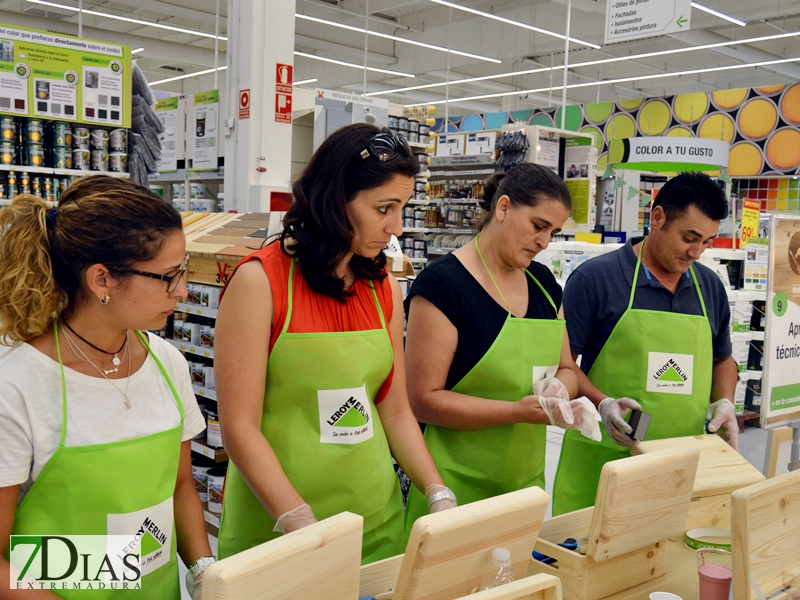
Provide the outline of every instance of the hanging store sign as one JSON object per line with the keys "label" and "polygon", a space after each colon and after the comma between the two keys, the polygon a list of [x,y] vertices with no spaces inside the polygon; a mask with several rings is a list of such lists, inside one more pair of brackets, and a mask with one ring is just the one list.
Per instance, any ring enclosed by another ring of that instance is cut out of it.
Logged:
{"label": "hanging store sign", "polygon": [[176,96],[158,100],[154,108],[156,115],[164,126],[164,131],[158,135],[161,145],[162,155],[158,165],[158,172],[176,172],[179,150],[183,159],[183,137],[182,133],[185,128],[185,111],[181,111],[180,98]]}
{"label": "hanging store sign", "polygon": [[765,328],[764,363],[762,384],[761,427],[772,427],[800,417],[800,217],[792,215],[775,215],[772,219],[770,229],[768,290],[767,294]]}
{"label": "hanging store sign", "polygon": [[688,30],[690,26],[691,8],[691,0],[608,0],[607,4],[604,42],[605,44],[661,35]]}
{"label": "hanging store sign", "polygon": [[741,220],[740,248],[744,248],[749,238],[757,238],[759,234],[758,231],[760,211],[760,202],[756,200],[744,199]]}
{"label": "hanging store sign", "polygon": [[0,24],[0,114],[28,117],[53,119],[92,125],[113,125],[129,129],[131,118],[131,47]]}
{"label": "hanging store sign", "polygon": [[729,143],[725,141],[699,138],[659,137],[637,137],[611,141],[610,147],[610,162],[614,167],[634,170],[660,172],[697,171],[717,170],[728,166]]}
{"label": "hanging store sign", "polygon": [[211,90],[211,91],[199,93],[194,96],[194,156],[191,170],[197,171],[218,170],[218,128],[219,106],[219,90]]}

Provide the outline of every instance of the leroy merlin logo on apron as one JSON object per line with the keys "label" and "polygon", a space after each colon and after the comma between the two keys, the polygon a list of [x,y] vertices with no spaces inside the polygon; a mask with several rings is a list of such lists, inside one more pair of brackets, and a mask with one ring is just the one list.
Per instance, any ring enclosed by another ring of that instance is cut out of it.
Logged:
{"label": "leroy merlin logo on apron", "polygon": [[370,403],[367,396],[366,383],[359,388],[350,388],[334,390],[318,390],[318,401],[320,425],[320,439],[321,443],[354,444],[361,443],[373,437],[373,426]]}
{"label": "leroy merlin logo on apron", "polygon": [[142,573],[145,575],[154,571],[168,562],[170,558],[171,539],[173,532],[173,499],[169,498],[158,505],[130,513],[107,515],[107,526],[109,533],[120,534],[128,534],[129,542],[124,551],[133,552],[141,556]]}
{"label": "leroy merlin logo on apron", "polygon": [[650,352],[648,356],[647,382],[646,391],[651,392],[692,395],[693,365],[694,356],[687,354],[677,354],[657,352]]}

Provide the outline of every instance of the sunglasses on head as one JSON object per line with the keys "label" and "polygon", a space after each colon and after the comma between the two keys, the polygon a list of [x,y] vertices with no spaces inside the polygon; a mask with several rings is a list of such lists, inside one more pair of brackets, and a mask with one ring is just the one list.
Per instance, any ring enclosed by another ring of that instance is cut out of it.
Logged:
{"label": "sunglasses on head", "polygon": [[367,159],[370,155],[382,162],[392,161],[400,152],[401,146],[408,150],[410,149],[404,137],[395,135],[392,131],[382,127],[380,132],[372,136],[369,141],[367,148],[361,151],[360,155],[363,159]]}

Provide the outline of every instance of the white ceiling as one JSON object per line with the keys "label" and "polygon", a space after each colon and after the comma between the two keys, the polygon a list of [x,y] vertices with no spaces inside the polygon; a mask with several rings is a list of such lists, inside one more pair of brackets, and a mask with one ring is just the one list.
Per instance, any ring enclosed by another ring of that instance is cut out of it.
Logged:
{"label": "white ceiling", "polygon": [[[499,60],[500,64],[371,36],[369,40],[369,66],[416,75],[412,78],[373,72],[367,74],[367,93],[382,92],[406,87],[447,82],[449,61],[449,85],[382,95],[390,101],[405,104],[444,100],[446,92],[451,99],[498,94],[508,95],[450,103],[450,113],[518,109],[560,103],[564,55],[564,40],[440,5],[428,0],[296,0],[296,13],[359,28],[365,27],[365,4],[369,5],[369,30]],[[690,32],[604,46],[597,50],[572,42],[569,55],[568,102],[580,102],[800,82],[800,0],[701,0],[703,4],[747,23],[742,27],[693,8]],[[138,61],[151,82],[214,67],[214,39],[84,14],[82,35],[144,47]],[[107,14],[124,16],[214,34],[217,0],[138,0],[134,2],[83,0],[83,7]],[[363,65],[365,34],[300,18],[296,19],[295,51]],[[451,0],[458,4],[564,35],[566,27],[567,0]],[[0,0],[0,22],[74,34],[78,13],[25,0]],[[363,93],[363,70],[295,56],[295,80],[318,78],[315,86]],[[606,0],[572,0],[571,37],[602,46]],[[581,63],[789,33],[797,36],[582,66]],[[539,68],[543,72],[458,84],[458,79],[506,74]],[[191,91],[193,80],[184,80],[158,86],[170,91]],[[226,35],[228,2],[220,0],[219,35]],[[795,57],[798,61],[743,69],[738,66]],[[218,65],[225,65],[226,42],[220,40]],[[56,4],[77,7],[77,0],[47,0]],[[615,85],[595,83],[614,79],[628,79]],[[676,77],[669,75],[690,70],[705,71]],[[538,90],[522,98],[518,91]]]}

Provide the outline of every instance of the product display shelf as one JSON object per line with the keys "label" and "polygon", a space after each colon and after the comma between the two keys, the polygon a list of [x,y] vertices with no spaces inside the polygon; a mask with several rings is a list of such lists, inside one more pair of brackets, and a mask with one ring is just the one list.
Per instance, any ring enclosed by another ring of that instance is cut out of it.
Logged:
{"label": "product display shelf", "polygon": [[198,344],[193,344],[185,341],[166,338],[166,341],[172,344],[182,352],[184,352],[213,359],[214,355],[214,349],[210,347],[202,346]]}
{"label": "product display shelf", "polygon": [[204,519],[206,526],[207,533],[217,538],[219,538],[220,514],[209,511],[207,501],[206,503],[202,503]]}
{"label": "product display shelf", "polygon": [[192,451],[211,459],[218,463],[228,462],[229,458],[224,448],[218,448],[209,446],[203,438],[198,440],[191,440],[191,447]]}
{"label": "product display shelf", "polygon": [[[224,179],[224,166],[220,166],[217,170],[200,171],[188,170],[184,168],[180,168],[174,171],[162,172],[155,176],[149,178],[149,184],[168,184],[170,187],[169,193],[164,194],[165,201],[169,201],[183,200],[183,209],[189,209],[192,199],[191,194],[191,183],[203,182],[207,182],[213,185],[218,185],[222,183]],[[174,196],[172,188],[174,184],[184,184],[184,192],[182,196]],[[216,192],[212,192],[210,198],[204,198],[211,200],[216,199],[218,194],[222,190],[218,188]]]}
{"label": "product display shelf", "polygon": [[129,173],[120,172],[84,170],[57,168],[18,165],[0,164],[0,171],[8,172],[12,171],[21,173],[26,172],[30,174],[38,174],[79,177],[89,175],[104,175],[126,179],[130,177]]}
{"label": "product display shelf", "polygon": [[193,315],[197,315],[212,319],[216,319],[217,315],[217,309],[212,309],[206,306],[202,306],[194,304],[178,303],[176,309],[176,311]]}
{"label": "product display shelf", "polygon": [[215,390],[209,389],[205,387],[193,384],[192,386],[194,391],[196,395],[212,400],[216,401],[216,394]]}
{"label": "product display shelf", "polygon": [[448,254],[458,249],[454,247],[428,247],[428,253],[431,254],[443,255]]}

